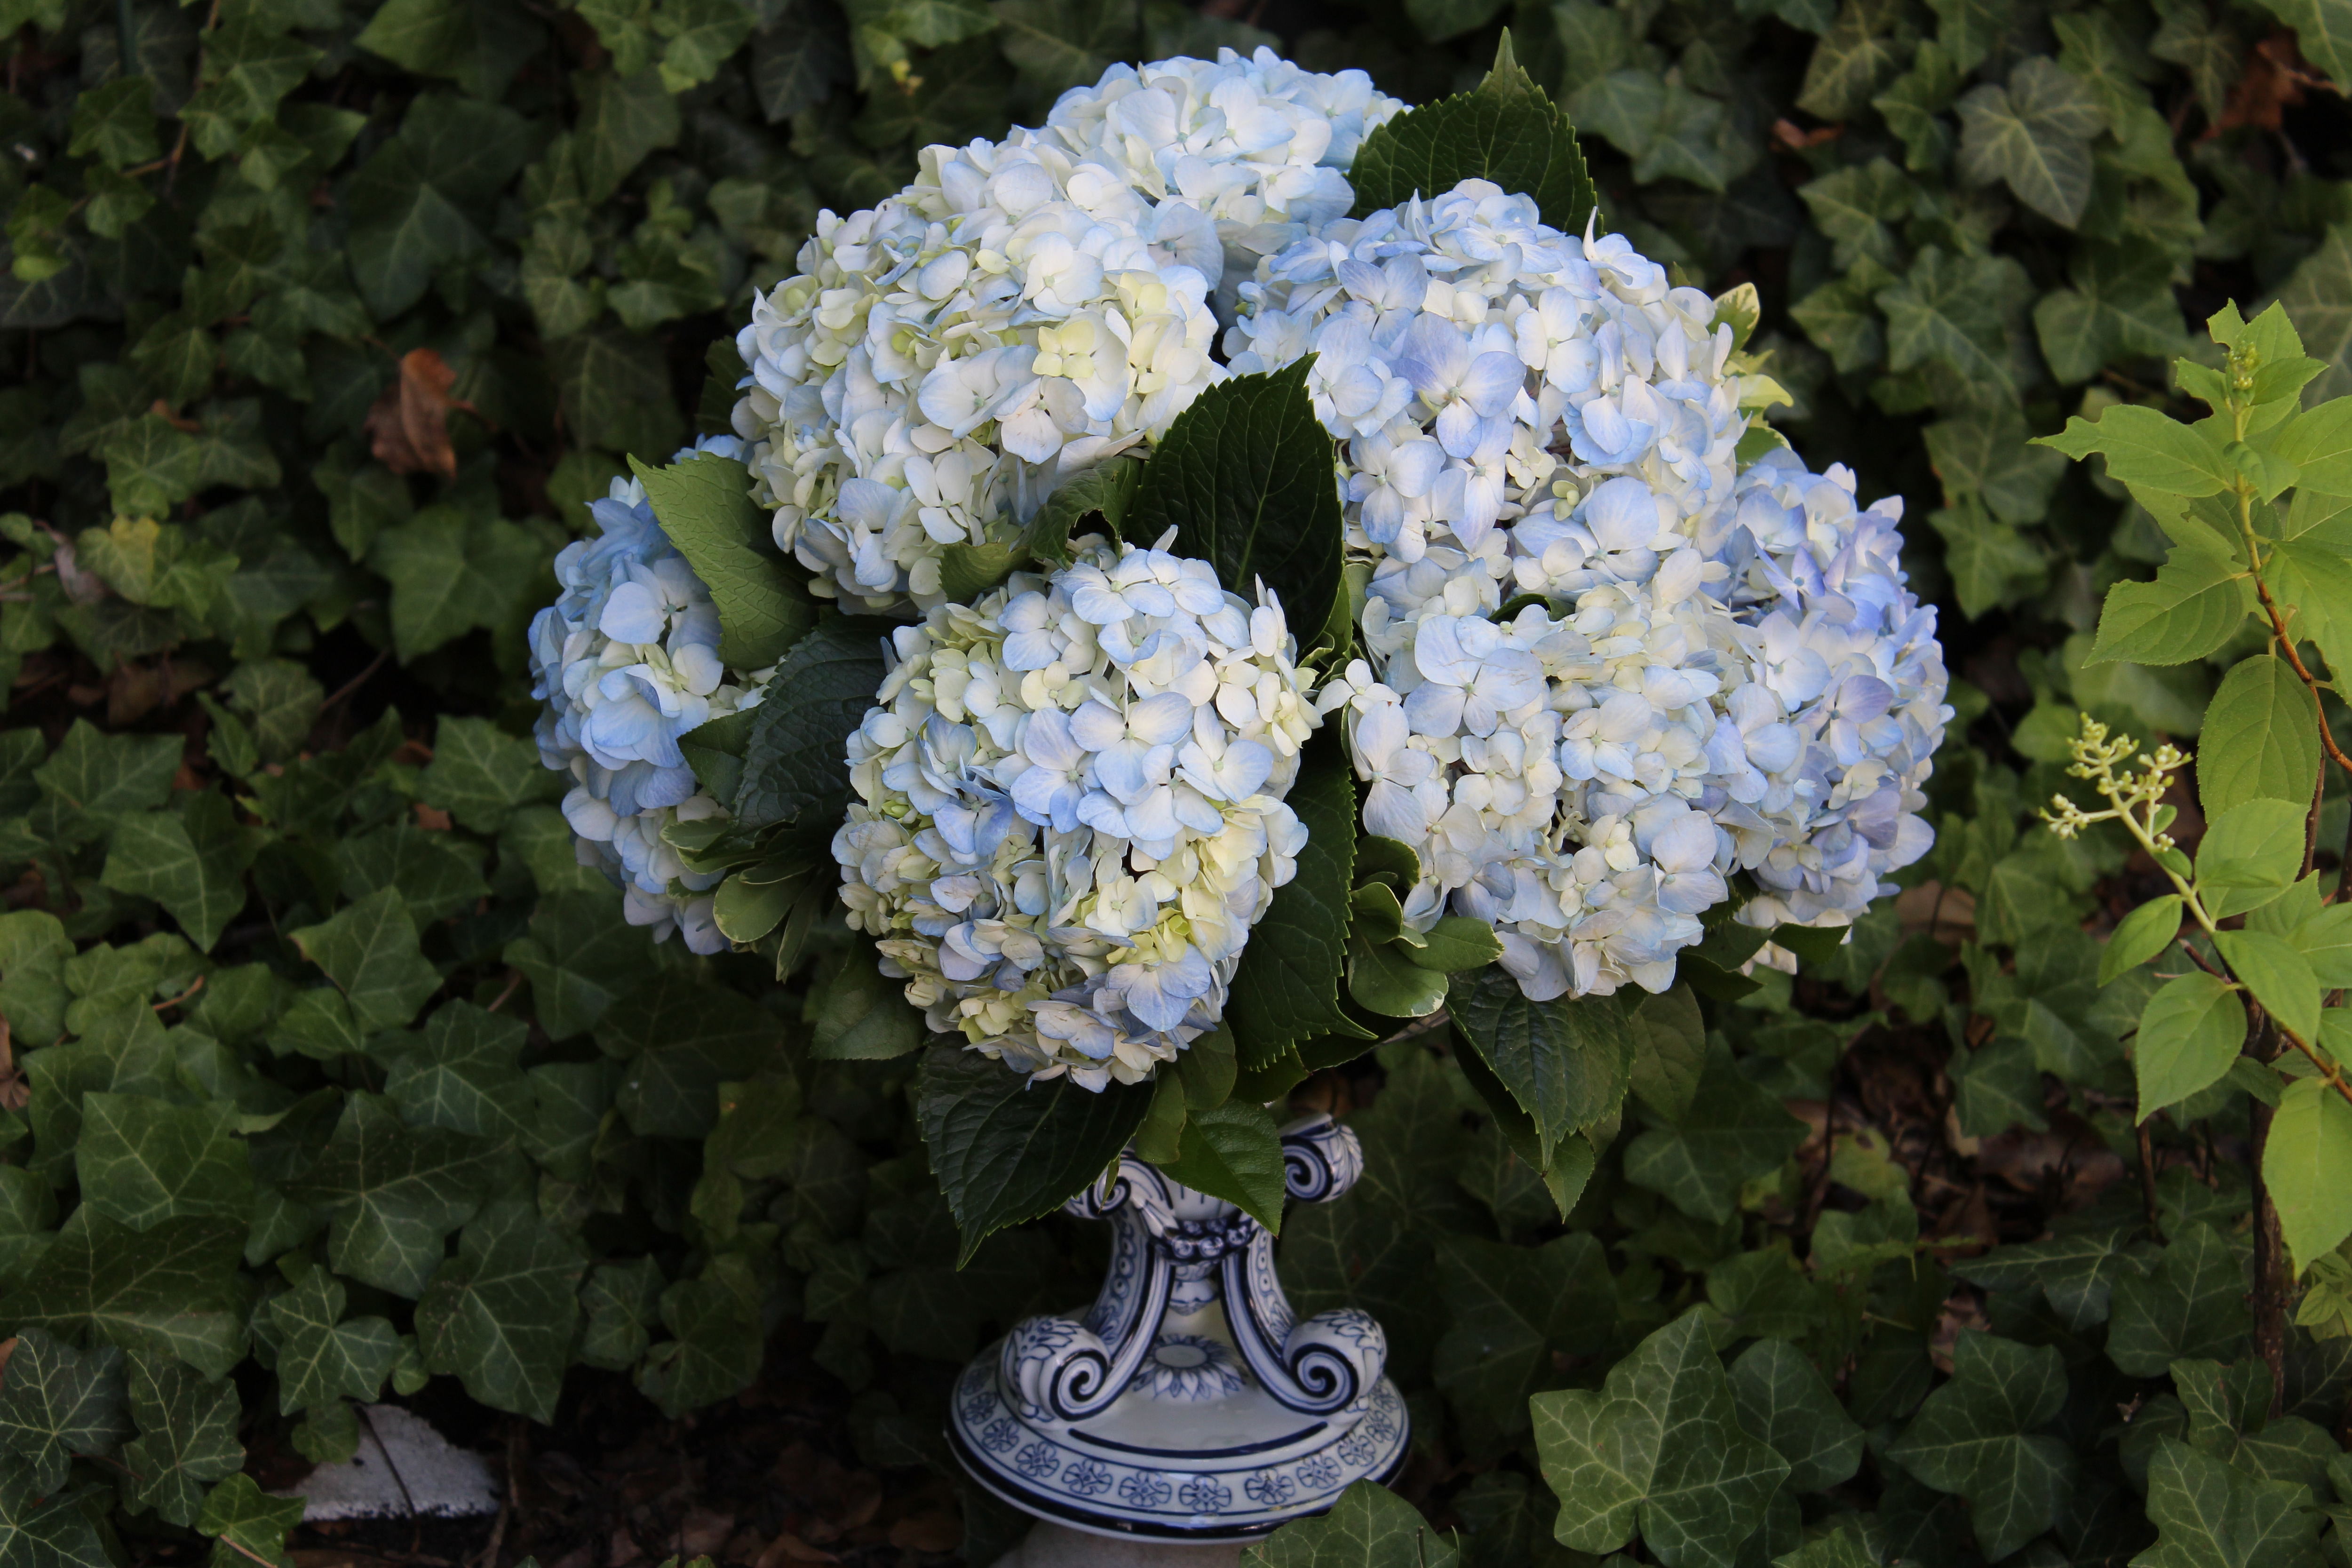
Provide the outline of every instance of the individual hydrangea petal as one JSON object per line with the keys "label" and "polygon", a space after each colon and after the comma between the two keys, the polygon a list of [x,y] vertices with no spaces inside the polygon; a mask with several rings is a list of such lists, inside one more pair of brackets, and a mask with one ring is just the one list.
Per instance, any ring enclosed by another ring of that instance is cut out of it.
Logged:
{"label": "individual hydrangea petal", "polygon": [[[876,935],[885,967],[939,1029],[1036,1078],[1065,1074],[1092,1089],[1145,1079],[1216,1022],[1250,930],[1294,872],[1304,829],[1281,801],[1297,775],[1299,745],[1318,722],[1276,602],[1199,593],[1204,564],[1087,538],[1070,565],[1045,576],[1024,571],[972,605],[939,605],[893,637],[888,675],[846,750],[855,799],[834,841],[850,925]],[[1120,661],[1108,645],[1071,638],[1055,660],[1024,673],[1011,668],[1008,650],[1077,616],[1081,595],[1112,596],[1126,605],[1130,656]],[[1236,721],[1214,701],[1220,676],[1252,690],[1247,712]]]}

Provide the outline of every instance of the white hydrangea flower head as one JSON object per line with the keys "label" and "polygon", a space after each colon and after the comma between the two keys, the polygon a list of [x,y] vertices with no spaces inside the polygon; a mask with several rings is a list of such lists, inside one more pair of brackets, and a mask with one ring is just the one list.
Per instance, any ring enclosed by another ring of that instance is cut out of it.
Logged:
{"label": "white hydrangea flower head", "polygon": [[1260,50],[1258,57],[1114,68],[1097,87],[1066,93],[1045,130],[1015,130],[1003,142],[925,149],[916,183],[876,208],[844,217],[823,212],[792,276],[759,300],[736,344],[748,371],[733,419],[779,543],[817,575],[816,590],[858,610],[901,615],[940,602],[940,558],[948,545],[1009,536],[1067,478],[1109,457],[1155,441],[1202,390],[1220,380],[1209,296],[1224,272],[1227,247],[1271,247],[1347,208],[1352,197],[1332,160],[1351,155],[1365,129],[1397,110],[1359,71],[1316,77]]}
{"label": "white hydrangea flower head", "polygon": [[1843,926],[1931,843],[1919,793],[1948,710],[1933,616],[1902,585],[1896,500],[1859,512],[1849,472],[1813,477],[1784,451],[1739,474],[1736,447],[1766,384],[1740,374],[1710,299],[1668,281],[1621,238],[1570,240],[1536,221],[1532,201],[1468,181],[1439,200],[1339,224],[1264,264],[1229,342],[1236,371],[1273,367],[1314,351],[1317,410],[1343,443],[1352,554],[1373,564],[1359,660],[1322,691],[1319,707],[1346,712],[1370,830],[1414,846],[1426,873],[1406,910],[1422,926],[1450,910],[1495,924],[1507,967],[1532,998],[1664,988],[1737,871],[1762,888],[1741,919]]}
{"label": "white hydrangea flower head", "polygon": [[[1433,200],[1331,223],[1260,264],[1224,344],[1234,374],[1274,369],[1315,353],[1309,384],[1318,414],[1342,443],[1351,545],[1411,563],[1441,540],[1475,553],[1496,528],[1530,519],[1551,523],[1561,555],[1543,564],[1556,577],[1605,554],[1649,548],[1649,537],[1595,533],[1570,523],[1591,485],[1616,475],[1640,478],[1674,505],[1661,528],[1694,515],[1729,490],[1748,405],[1767,389],[1733,367],[1733,331],[1701,289],[1671,287],[1663,269],[1633,251],[1622,236],[1576,238],[1541,224],[1533,199],[1475,179]],[[1611,513],[1610,524],[1633,529],[1643,520]]]}
{"label": "white hydrangea flower head", "polygon": [[847,751],[855,799],[834,842],[851,926],[877,936],[884,965],[938,1030],[1038,1079],[1066,1074],[1091,1089],[1145,1079],[1216,1022],[1251,929],[1294,871],[1306,830],[1283,801],[1297,773],[1299,746],[1318,721],[1279,602],[1260,586],[1255,605],[1223,589],[1207,563],[1091,537],[1078,541],[1072,564],[1046,574],[1022,572],[972,605],[939,605],[894,635],[887,677]]}
{"label": "white hydrangea flower head", "polygon": [[[533,696],[545,703],[535,729],[541,762],[575,781],[562,805],[581,864],[598,868],[625,889],[625,916],[664,940],[675,931],[698,954],[724,951],[729,943],[712,921],[710,891],[721,876],[689,872],[660,835],[670,823],[726,816],[724,806],[702,790],[678,748],[678,738],[704,722],[759,705],[773,670],[729,671],[719,658],[719,618],[709,592],[660,527],[639,479],[614,479],[607,498],[590,503],[598,536],[573,541],[554,558],[560,596],[534,618],[530,633]],[[704,437],[673,456],[674,462],[705,452],[740,457],[734,437]]]}

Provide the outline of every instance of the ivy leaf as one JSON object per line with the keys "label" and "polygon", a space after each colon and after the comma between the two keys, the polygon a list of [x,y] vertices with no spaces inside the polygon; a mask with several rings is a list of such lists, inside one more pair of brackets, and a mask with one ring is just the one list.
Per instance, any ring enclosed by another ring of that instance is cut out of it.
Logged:
{"label": "ivy leaf", "polygon": [[742,780],[734,805],[735,816],[749,826],[761,826],[780,822],[829,820],[839,815],[850,793],[845,763],[846,740],[874,703],[884,675],[883,644],[889,624],[861,617],[828,617],[794,645],[777,666],[768,697],[754,711],[745,745]]}
{"label": "ivy leaf", "polygon": [[2318,1542],[2323,1517],[2309,1506],[2310,1489],[2295,1481],[2260,1479],[2230,1464],[2200,1452],[2173,1436],[2160,1437],[2148,1467],[2147,1515],[2159,1531],[2158,1543],[2133,1560],[2137,1568],[2317,1568],[2323,1560]]}
{"label": "ivy leaf", "polygon": [[190,795],[179,813],[152,812],[119,817],[110,835],[109,858],[100,879],[103,886],[162,903],[197,948],[208,951],[247,900],[244,876],[258,851],[257,836],[238,826],[228,797],[212,790]]}
{"label": "ivy leaf", "polygon": [[169,1352],[214,1377],[226,1376],[244,1355],[247,1292],[234,1272],[247,1228],[245,1224],[194,1217],[165,1220],[143,1233],[134,1233],[86,1205],[68,1216],[29,1278],[0,1301],[0,1320],[18,1328],[41,1327],[73,1335],[91,1334],[125,1349]]}
{"label": "ivy leaf", "polygon": [[2314,1077],[2289,1083],[2275,1112],[2263,1151],[2263,1168],[2266,1186],[2277,1208],[2286,1244],[2298,1276],[2352,1233],[2352,1107],[2326,1080]]}
{"label": "ivy leaf", "polygon": [[1150,540],[1176,528],[1178,553],[1209,562],[1224,588],[1251,600],[1259,584],[1278,597],[1302,645],[1322,625],[1340,589],[1342,506],[1333,468],[1333,440],[1316,416],[1306,386],[1312,356],[1274,372],[1234,376],[1204,391],[1176,418],[1146,466],[1126,531]]}
{"label": "ivy leaf", "polygon": [[1452,1013],[1457,1036],[1477,1054],[1535,1124],[1539,1148],[1538,1168],[1550,1165],[1554,1149],[1571,1133],[1614,1112],[1628,1088],[1628,1068],[1620,1038],[1626,1031],[1621,1005],[1612,998],[1566,997],[1541,1003],[1528,1001],[1509,973],[1496,966],[1480,972],[1470,984],[1454,992]]}
{"label": "ivy leaf", "polygon": [[721,622],[720,658],[729,667],[754,671],[774,664],[817,624],[817,606],[802,580],[771,543],[767,514],[751,501],[749,470],[734,458],[705,452],[667,468],[652,468],[634,458],[629,460],[666,534],[709,589]]}
{"label": "ivy leaf", "polygon": [[[1937,361],[1948,366],[1962,381],[2004,400],[2014,399],[2015,389],[2000,314],[2003,262],[1990,256],[1961,257],[1933,245],[1923,249],[1899,281],[1877,289],[1875,299],[1886,320],[1887,366],[1899,373]],[[1866,0],[1849,0],[1850,7]]]}
{"label": "ivy leaf", "polygon": [[1561,1543],[1582,1552],[1610,1552],[1623,1546],[1638,1532],[1648,1551],[1668,1568],[1730,1568],[1739,1546],[1762,1523],[1767,1503],[1790,1472],[1789,1462],[1738,1425],[1729,1381],[1713,1350],[1703,1314],[1690,1313],[1654,1333],[1609,1371],[1603,1391],[1578,1390],[1537,1394],[1530,1402],[1542,1473],[1562,1501],[1554,1533]]}
{"label": "ivy leaf", "polygon": [[1979,1257],[1955,1262],[1951,1268],[1959,1278],[1993,1290],[2020,1290],[2038,1287],[2060,1321],[2079,1333],[2107,1320],[2116,1281],[2138,1277],[2146,1268],[2131,1248],[2133,1230],[2123,1227],[2058,1235],[2031,1243],[2001,1246]]}
{"label": "ivy leaf", "polygon": [[441,1265],[416,1307],[417,1335],[425,1363],[431,1371],[458,1374],[468,1394],[484,1404],[544,1423],[552,1421],[581,1312],[578,1289],[587,1261],[577,1244],[547,1226],[530,1202],[509,1199],[489,1205],[461,1231],[457,1257]]}
{"label": "ivy leaf", "polygon": [[1628,1181],[1660,1194],[1690,1216],[1720,1224],[1734,1217],[1738,1189],[1748,1180],[1777,1168],[1802,1142],[1805,1128],[1771,1096],[1748,1080],[1738,1070],[1727,1047],[1718,1044],[1710,1049],[1696,1092],[1684,1116],[1639,1134],[1625,1149],[1624,1170]]}
{"label": "ivy leaf", "polygon": [[2004,182],[2023,205],[2063,226],[2072,229],[2081,218],[2092,184],[2091,142],[2104,128],[2104,117],[2092,89],[2045,56],[2028,56],[2010,71],[2005,85],[1982,84],[1961,98],[1956,106],[1962,128],[1958,167],[1962,176],[1979,184]]}
{"label": "ivy leaf", "polygon": [[1596,1354],[1617,1351],[1621,1310],[1601,1245],[1588,1233],[1574,1233],[1529,1247],[1451,1234],[1438,1240],[1443,1267],[1436,1275],[1450,1321],[1436,1348],[1433,1366],[1434,1379],[1453,1406],[1506,1435],[1527,1430],[1529,1394],[1550,1381],[1553,1353]]}
{"label": "ivy leaf", "polygon": [[209,1379],[171,1356],[142,1352],[129,1357],[127,1378],[131,1413],[140,1436],[121,1447],[121,1458],[129,1473],[124,1483],[127,1501],[136,1509],[152,1509],[163,1519],[185,1529],[196,1522],[207,1485],[240,1469],[246,1454],[236,1436],[241,1407],[235,1384],[224,1379]]}
{"label": "ivy leaf", "polygon": [[1350,918],[1349,902],[1355,849],[1356,802],[1353,772],[1335,743],[1329,740],[1307,744],[1301,754],[1299,774],[1286,800],[1307,833],[1292,881],[1276,890],[1265,916],[1252,931],[1228,991],[1225,1018],[1243,1069],[1258,1069],[1279,1058],[1291,1045],[1328,1035],[1364,1039],[1372,1037],[1342,1013],[1337,1001]]}
{"label": "ivy leaf", "polygon": [[72,1457],[110,1455],[131,1429],[123,1409],[122,1352],[110,1345],[83,1352],[37,1327],[20,1330],[0,1393],[0,1447],[24,1463],[36,1489],[52,1492],[65,1484]]}
{"label": "ivy leaf", "polygon": [[273,1299],[268,1305],[277,1331],[280,1414],[320,1407],[347,1397],[366,1404],[375,1400],[401,1352],[398,1333],[385,1318],[373,1316],[343,1321],[348,1291],[331,1274],[313,1264],[295,1281],[292,1289]]}
{"label": "ivy leaf", "polygon": [[2068,269],[2073,287],[2050,290],[2035,303],[2032,319],[2043,353],[2058,381],[2070,384],[2090,380],[2105,366],[2118,360],[2174,353],[2185,345],[2179,307],[2171,290],[2172,258],[2160,248],[2087,244],[2078,247]]}
{"label": "ivy leaf", "polygon": [[2245,1268],[2228,1240],[2210,1224],[2195,1221],[2171,1227],[2168,1245],[2145,1275],[2116,1280],[2106,1344],[2108,1358],[2130,1376],[2161,1376],[2173,1361],[2187,1358],[2228,1358],[2252,1326]]}
{"label": "ivy leaf", "polygon": [[2067,1382],[2063,1360],[2054,1346],[2030,1347],[1972,1330],[1963,1331],[1954,1343],[1952,1380],[1934,1392],[1887,1453],[1914,1476],[1937,1490],[1966,1497],[1977,1537],[1989,1560],[2002,1558],[2050,1527],[2075,1479],[2075,1455],[2062,1438],[2036,1434],[2055,1416],[2064,1402]]}
{"label": "ivy leaf", "polygon": [[959,1264],[968,1261],[989,1234],[1051,1212],[1097,1178],[1124,1148],[1150,1104],[1152,1085],[1111,1083],[1097,1093],[1060,1078],[1033,1084],[1022,1071],[973,1051],[940,1046],[925,1054],[917,1085],[917,1105],[932,1168],[948,1197],[964,1244]]}
{"label": "ivy leaf", "polygon": [[1270,1232],[1280,1231],[1286,1194],[1285,1163],[1275,1120],[1264,1106],[1230,1100],[1213,1107],[1191,1112],[1185,1121],[1177,1157],[1160,1163],[1161,1170],[1173,1180],[1194,1190],[1232,1202],[1258,1220]]}
{"label": "ivy leaf", "polygon": [[811,0],[793,0],[782,17],[754,37],[750,57],[751,79],[767,122],[774,125],[824,101],[836,85],[850,79],[850,55],[836,15]]}
{"label": "ivy leaf", "polygon": [[1880,89],[1902,70],[1916,36],[1903,6],[1892,0],[1843,0],[1835,18],[1814,47],[1797,100],[1798,107],[1825,121],[1843,121],[1859,114]]}
{"label": "ivy leaf", "polygon": [[1454,1568],[1461,1559],[1457,1543],[1433,1530],[1411,1504],[1374,1481],[1353,1482],[1336,1499],[1328,1513],[1286,1523],[1264,1541],[1248,1546],[1240,1558],[1245,1568]]}
{"label": "ivy leaf", "polygon": [[2019,603],[2047,586],[2048,564],[2042,551],[2015,527],[1990,518],[1980,497],[1968,492],[1957,498],[1958,504],[1931,513],[1928,521],[1946,543],[1945,558],[1963,614],[1972,619],[1995,607]]}
{"label": "ivy leaf", "polygon": [[417,779],[420,796],[428,805],[448,812],[461,826],[487,835],[499,833],[514,809],[533,802],[560,800],[567,787],[564,775],[541,765],[536,745],[527,739],[508,734],[489,720],[446,714],[437,721],[432,760]]}
{"label": "ivy leaf", "polygon": [[180,764],[185,742],[177,735],[103,734],[85,720],[77,719],[48,759],[32,772],[46,795],[103,821],[163,805]]}
{"label": "ivy leaf", "polygon": [[62,1492],[37,1486],[25,1465],[0,1460],[0,1564],[7,1568],[113,1568],[106,1539],[101,1537],[87,1490]]}
{"label": "ivy leaf", "polygon": [[354,1019],[362,1029],[403,1027],[440,984],[440,974],[420,952],[415,926],[397,889],[383,888],[341,910],[322,923],[296,930],[289,934],[302,954],[326,973],[350,1005]]}
{"label": "ivy leaf", "polygon": [[573,438],[585,446],[622,451],[664,451],[677,447],[684,425],[672,398],[667,363],[658,343],[640,334],[612,329],[593,329],[572,333],[549,347],[550,370],[554,379],[560,413]]}
{"label": "ivy leaf", "polygon": [[306,1502],[300,1498],[279,1498],[262,1492],[251,1476],[241,1472],[226,1478],[208,1493],[194,1526],[200,1533],[221,1538],[225,1547],[216,1547],[209,1568],[230,1568],[241,1563],[278,1563],[281,1559],[286,1535],[301,1523]]}
{"label": "ivy leaf", "polygon": [[238,1107],[219,1100],[185,1107],[143,1094],[89,1093],[82,1098],[83,1124],[73,1151],[77,1176],[84,1200],[111,1219],[142,1232],[166,1219],[185,1215],[242,1222],[252,1211],[252,1182],[244,1144],[238,1138]]}
{"label": "ivy leaf", "polygon": [[475,1139],[437,1129],[412,1130],[403,1126],[390,1100],[362,1092],[349,1095],[335,1131],[310,1170],[284,1185],[287,1196],[332,1213],[327,1260],[336,1272],[408,1298],[418,1296],[444,1254],[444,1237],[476,1211],[492,1168],[492,1154]]}
{"label": "ivy leaf", "polygon": [[2246,1020],[2243,1004],[2226,982],[2198,970],[2166,981],[2145,1005],[2133,1048],[2140,1121],[2221,1080],[2241,1052],[2245,1040]]}
{"label": "ivy leaf", "polygon": [[367,563],[391,584],[391,624],[399,657],[404,665],[477,627],[496,628],[514,619],[535,599],[548,555],[541,544],[517,524],[496,518],[470,517],[449,506],[435,506],[378,534]]}
{"label": "ivy leaf", "polygon": [[594,1026],[617,999],[651,971],[653,947],[646,931],[628,924],[618,902],[606,890],[551,895],[541,898],[530,920],[528,935],[509,943],[503,956],[530,982],[536,1019],[553,1039],[568,1039]]}
{"label": "ivy leaf", "polygon": [[1465,179],[1484,179],[1536,198],[1541,220],[1565,234],[1581,234],[1598,199],[1568,119],[1517,63],[1507,28],[1500,41],[1493,67],[1476,89],[1398,116],[1367,135],[1349,172],[1356,194],[1355,216],[1449,193]]}
{"label": "ivy leaf", "polygon": [[2229,669],[2205,712],[2197,763],[2200,805],[2210,821],[2247,800],[2262,797],[2306,804],[2312,797],[2319,768],[2318,709],[2310,693],[2287,661],[2274,654],[2262,653],[2244,658]]}
{"label": "ivy leaf", "polygon": [[2067,468],[2061,455],[2028,444],[2028,428],[2021,414],[2005,405],[1991,410],[1973,410],[1934,423],[1925,432],[1929,458],[1948,497],[1973,491],[1994,517],[2008,524],[2039,522],[2048,512],[2050,495]]}
{"label": "ivy leaf", "polygon": [[1786,1485],[1795,1491],[1820,1491],[1843,1483],[1859,1469],[1865,1436],[1842,1408],[1826,1379],[1804,1352],[1784,1339],[1760,1339],[1735,1360],[1727,1374],[1740,1426],[1769,1444],[1790,1466]]}
{"label": "ivy leaf", "polygon": [[529,1031],[521,1020],[492,1014],[469,1002],[451,1002],[432,1012],[421,1037],[406,1037],[397,1050],[378,1043],[375,1054],[391,1058],[384,1089],[410,1126],[439,1128],[483,1138],[520,1140],[527,1136],[533,1121],[532,1095],[519,1062]]}
{"label": "ivy leaf", "polygon": [[661,1292],[660,1318],[675,1337],[652,1347],[637,1368],[636,1381],[640,1390],[674,1419],[686,1412],[726,1399],[748,1387],[760,1373],[765,1335],[761,1315],[761,1287],[752,1277],[749,1260],[737,1254],[714,1257],[702,1278],[677,1280]]}

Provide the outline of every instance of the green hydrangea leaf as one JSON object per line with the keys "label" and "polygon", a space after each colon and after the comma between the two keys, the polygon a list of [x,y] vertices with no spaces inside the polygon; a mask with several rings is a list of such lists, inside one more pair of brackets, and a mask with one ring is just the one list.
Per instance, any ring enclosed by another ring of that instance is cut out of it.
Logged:
{"label": "green hydrangea leaf", "polygon": [[1111,1082],[1098,1092],[1081,1088],[1066,1076],[1033,1085],[1020,1069],[975,1052],[942,1047],[928,1051],[921,1065],[916,1099],[932,1167],[946,1193],[964,1242],[961,1261],[967,1261],[989,1234],[1052,1211],[1104,1173],[1139,1124],[1151,1099],[1151,1085]]}
{"label": "green hydrangea leaf", "polygon": [[1242,1069],[1262,1068],[1297,1043],[1326,1036],[1370,1039],[1371,1035],[1348,1018],[1337,1003],[1349,927],[1357,805],[1352,770],[1336,745],[1325,742],[1302,750],[1297,778],[1286,800],[1307,833],[1292,881],[1276,890],[1266,914],[1253,930],[1229,988],[1225,1019]]}
{"label": "green hydrangea leaf", "polygon": [[751,501],[749,470],[734,459],[706,452],[667,468],[653,468],[633,458],[631,461],[665,533],[712,593],[721,626],[720,658],[732,668],[755,671],[775,664],[817,623],[817,608],[798,571],[773,550],[766,511]]}
{"label": "green hydrangea leaf", "polygon": [[793,645],[776,668],[767,697],[754,711],[744,748],[742,782],[734,803],[735,816],[749,826],[836,818],[850,794],[845,761],[846,740],[873,705],[884,676],[883,643],[889,625],[867,617],[828,617]]}
{"label": "green hydrangea leaf", "polygon": [[1243,1101],[1228,1101],[1188,1114],[1176,1158],[1159,1163],[1168,1176],[1191,1189],[1234,1203],[1273,1233],[1280,1230],[1286,1194],[1285,1162],[1275,1120],[1265,1107]]}

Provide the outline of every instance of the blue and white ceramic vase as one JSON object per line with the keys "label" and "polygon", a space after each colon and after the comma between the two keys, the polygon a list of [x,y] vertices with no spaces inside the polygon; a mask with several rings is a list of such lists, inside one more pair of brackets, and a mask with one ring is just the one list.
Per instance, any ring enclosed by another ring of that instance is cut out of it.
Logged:
{"label": "blue and white ceramic vase", "polygon": [[[1350,1482],[1388,1478],[1402,1465],[1410,1437],[1406,1405],[1385,1372],[1385,1333],[1366,1312],[1344,1308],[1297,1321],[1275,1274],[1271,1235],[1233,1204],[1181,1187],[1142,1161],[1127,1159],[1065,1209],[1116,1226],[1108,1279],[1084,1317],[1031,1317],[978,1358],[959,1380],[949,1435],[964,1467],[990,1491],[1032,1515],[1099,1535],[1209,1542],[1255,1540],[1293,1519],[1323,1511]],[[1361,1146],[1353,1131],[1321,1115],[1292,1125],[1282,1135],[1288,1197],[1300,1202],[1331,1202],[1355,1183],[1363,1168]]]}

